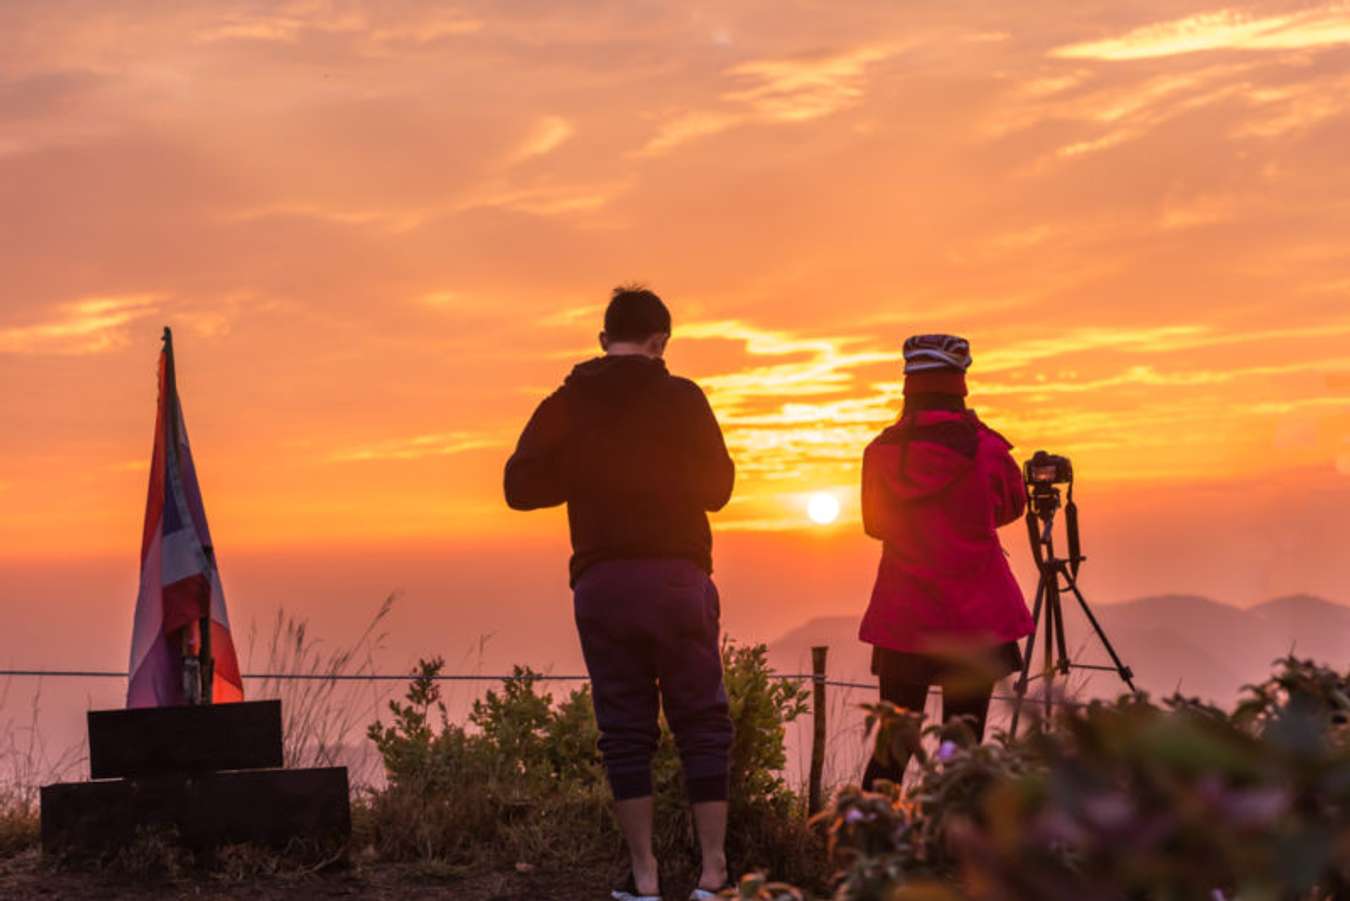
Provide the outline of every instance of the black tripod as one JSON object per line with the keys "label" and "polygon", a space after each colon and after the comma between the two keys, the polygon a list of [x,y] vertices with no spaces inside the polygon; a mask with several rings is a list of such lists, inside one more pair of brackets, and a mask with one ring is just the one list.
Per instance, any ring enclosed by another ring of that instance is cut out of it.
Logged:
{"label": "black tripod", "polygon": [[[1015,697],[1009,735],[1016,735],[1023,701],[1032,678],[1044,678],[1044,701],[1046,717],[1051,714],[1053,700],[1052,683],[1056,675],[1067,677],[1072,669],[1115,671],[1132,692],[1137,691],[1132,680],[1133,672],[1121,660],[1077,585],[1076,579],[1080,565],[1086,558],[1082,555],[1076,506],[1074,502],[1072,469],[1067,458],[1053,457],[1040,451],[1026,465],[1028,504],[1026,521],[1039,576],[1033,608],[1033,630],[1027,639],[1020,676],[1015,686]],[[1065,638],[1062,599],[1064,591],[1071,592],[1114,664],[1110,666],[1076,663],[1071,660]],[[1067,502],[1063,510],[1069,556],[1057,557],[1054,550],[1053,531],[1055,516],[1061,505],[1060,489],[1055,482],[1067,482]],[[1030,674],[1038,632],[1044,626],[1043,669],[1036,677]]]}

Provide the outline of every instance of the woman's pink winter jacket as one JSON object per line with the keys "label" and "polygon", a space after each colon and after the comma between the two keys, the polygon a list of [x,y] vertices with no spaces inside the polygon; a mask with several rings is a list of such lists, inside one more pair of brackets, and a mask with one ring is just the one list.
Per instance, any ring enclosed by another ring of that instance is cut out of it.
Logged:
{"label": "woman's pink winter jacket", "polygon": [[883,553],[870,603],[859,630],[862,642],[905,652],[944,653],[1014,641],[1032,632],[1033,623],[995,531],[1022,516],[1026,501],[1020,470],[1010,454],[1011,445],[970,412],[924,411],[906,416],[875,438],[865,451],[862,478],[862,509],[865,532],[883,542]]}

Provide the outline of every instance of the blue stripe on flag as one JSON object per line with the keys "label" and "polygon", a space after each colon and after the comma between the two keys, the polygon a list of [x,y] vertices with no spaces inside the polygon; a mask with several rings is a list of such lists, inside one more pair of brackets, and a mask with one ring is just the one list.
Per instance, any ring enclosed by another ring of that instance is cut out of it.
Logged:
{"label": "blue stripe on flag", "polygon": [[163,534],[169,534],[180,530],[183,526],[179,512],[179,506],[173,492],[176,479],[172,478],[173,473],[171,468],[166,465],[165,492],[165,497],[163,515]]}

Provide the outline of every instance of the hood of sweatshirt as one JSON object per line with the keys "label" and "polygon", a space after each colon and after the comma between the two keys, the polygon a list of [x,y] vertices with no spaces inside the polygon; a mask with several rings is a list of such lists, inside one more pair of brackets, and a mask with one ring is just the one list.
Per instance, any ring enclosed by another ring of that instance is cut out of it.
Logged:
{"label": "hood of sweatshirt", "polygon": [[594,358],[575,366],[564,382],[564,391],[574,397],[615,409],[622,409],[646,396],[652,387],[669,376],[664,361],[640,355],[619,355]]}

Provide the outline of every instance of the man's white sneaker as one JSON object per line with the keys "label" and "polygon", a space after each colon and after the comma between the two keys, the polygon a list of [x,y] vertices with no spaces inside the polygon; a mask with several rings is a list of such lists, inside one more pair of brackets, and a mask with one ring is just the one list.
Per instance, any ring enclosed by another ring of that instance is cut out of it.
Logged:
{"label": "man's white sneaker", "polygon": [[652,895],[645,895],[638,892],[634,876],[630,873],[624,885],[611,891],[611,898],[615,901],[662,901],[659,893]]}

